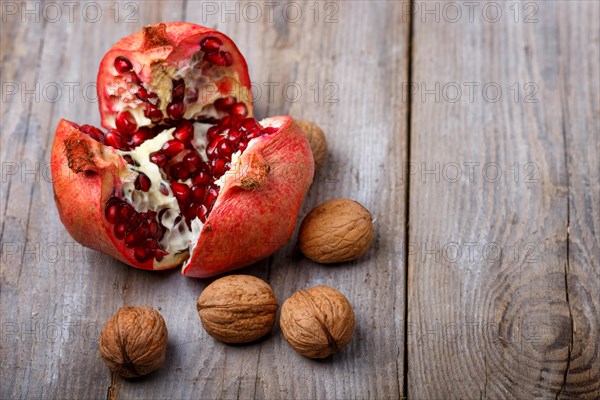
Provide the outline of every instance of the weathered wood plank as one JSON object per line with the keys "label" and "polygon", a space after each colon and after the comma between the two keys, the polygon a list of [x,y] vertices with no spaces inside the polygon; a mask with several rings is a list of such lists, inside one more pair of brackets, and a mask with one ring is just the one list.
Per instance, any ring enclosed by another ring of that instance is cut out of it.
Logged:
{"label": "weathered wood plank", "polygon": [[[358,262],[333,268],[316,265],[302,258],[292,242],[269,260],[244,271],[266,279],[271,283],[281,303],[296,290],[320,284],[329,284],[341,290],[354,305],[359,323],[354,341],[344,354],[325,362],[314,362],[298,356],[285,342],[278,328],[267,338],[259,343],[240,347],[227,346],[216,342],[200,329],[194,306],[195,299],[208,282],[184,280],[176,296],[168,297],[163,310],[176,330],[173,336],[173,354],[166,367],[161,369],[160,378],[136,383],[120,382],[117,393],[124,398],[141,397],[150,391],[157,397],[167,396],[205,398],[396,398],[402,395],[402,341],[403,279],[401,238],[403,234],[403,186],[398,173],[405,147],[405,123],[406,105],[401,103],[400,85],[406,78],[407,24],[400,24],[400,7],[389,8],[389,3],[354,2],[333,7],[319,2],[319,14],[310,8],[314,3],[294,3],[289,9],[290,17],[297,6],[301,6],[302,18],[285,20],[283,4],[272,8],[272,23],[262,7],[263,17],[253,23],[235,24],[236,12],[232,2],[229,15],[222,7],[214,15],[206,16],[207,10],[191,2],[187,8],[187,20],[214,26],[233,37],[247,59],[256,88],[257,116],[288,114],[314,120],[325,128],[332,151],[329,168],[312,187],[303,212],[328,198],[348,196],[357,199],[374,211],[378,226],[377,245],[366,258]],[[138,298],[147,290],[137,276],[129,299]],[[395,44],[385,49],[371,48],[373,41],[391,41]],[[370,69],[354,61],[362,56]],[[239,16],[243,21],[245,5],[241,3]],[[303,92],[296,100],[294,86]],[[368,23],[359,28],[366,17]],[[364,82],[373,82],[366,88]]]}
{"label": "weathered wood plank", "polygon": [[[26,5],[17,2],[16,15],[9,15],[11,35],[3,36],[3,48],[7,51],[2,74],[18,84],[18,93],[8,96],[7,111],[3,110],[2,133],[3,167],[9,162],[18,163],[15,174],[6,176],[8,184],[3,186],[3,197],[2,272],[2,398],[63,398],[73,396],[84,398],[104,397],[111,380],[97,353],[97,337],[103,323],[125,300],[126,279],[130,271],[115,261],[83,248],[72,240],[62,226],[55,209],[48,164],[54,131],[59,119],[63,117],[74,121],[98,124],[95,84],[98,65],[102,54],[118,39],[139,29],[140,15],[127,22],[122,19],[132,11],[120,3],[118,17],[113,3],[93,3],[101,10],[97,20],[95,10],[78,5],[74,9],[72,22],[66,8],[60,8],[61,18],[51,23],[43,2],[31,2]],[[15,38],[10,49],[4,41],[11,36]]]}
{"label": "weathered wood plank", "polygon": [[[112,2],[100,3],[104,17],[96,22],[82,17],[81,4],[75,8],[74,21],[47,22],[21,21],[21,10],[2,24],[2,78],[32,87],[39,81],[41,88],[57,83],[63,92],[56,101],[20,99],[20,92],[2,104],[2,161],[23,162],[29,170],[41,163],[40,177],[12,175],[2,182],[2,333],[0,398],[102,398],[109,392],[115,398],[325,398],[400,397],[402,390],[402,358],[404,293],[401,244],[404,231],[404,185],[398,172],[406,150],[406,105],[400,97],[401,83],[407,80],[407,23],[400,18],[401,4],[377,3],[296,2],[272,7],[258,2],[263,16],[255,20],[246,4],[213,2],[120,2],[117,21]],[[347,196],[359,200],[374,212],[378,233],[374,249],[361,261],[337,267],[320,267],[300,257],[292,242],[270,259],[243,271],[270,280],[281,303],[295,290],[327,283],[341,290],[354,305],[358,323],[355,339],[344,353],[324,363],[302,359],[285,343],[278,328],[262,342],[246,346],[227,346],[215,341],[202,330],[195,309],[195,299],[210,281],[181,278],[177,271],[151,273],[134,270],[76,244],[61,225],[53,203],[52,185],[45,170],[55,127],[61,117],[81,123],[99,123],[92,89],[83,94],[82,86],[94,82],[99,60],[112,43],[146,24],[181,19],[219,28],[235,39],[247,59],[259,93],[256,113],[258,117],[287,113],[316,121],[326,129],[332,150],[330,164],[311,189],[303,213],[328,198]],[[102,324],[123,304],[155,306],[164,314],[170,334],[167,362],[155,374],[137,381],[113,380],[97,354],[97,338]],[[67,96],[68,82],[75,83],[74,98]],[[389,42],[386,48],[372,45]],[[22,49],[40,48],[38,53]],[[302,15],[294,14],[300,6]]]}
{"label": "weathered wood plank", "polygon": [[563,130],[569,195],[568,218],[568,239],[565,289],[567,293],[572,329],[570,356],[558,398],[600,398],[600,234],[600,106],[600,65],[600,30],[597,17],[600,13],[600,5],[594,2],[588,3],[580,2],[573,5],[560,3],[559,15],[570,15],[559,24],[561,102],[562,106]]}
{"label": "weathered wood plank", "polygon": [[255,69],[254,75],[264,81],[297,82],[304,88],[318,81],[322,97],[328,94],[328,81],[339,87],[339,103],[328,103],[326,96],[317,101],[307,96],[297,103],[267,104],[265,108],[271,113],[289,113],[316,121],[325,128],[331,149],[329,161],[335,164],[328,175],[322,175],[313,187],[305,205],[306,212],[325,200],[337,197],[348,197],[358,200],[373,212],[377,229],[375,244],[366,258],[350,264],[333,267],[318,266],[300,257],[292,246],[274,257],[270,277],[279,299],[284,300],[297,290],[321,284],[337,287],[354,305],[358,323],[355,337],[349,348],[338,358],[319,363],[302,358],[293,352],[278,332],[273,346],[263,347],[258,366],[257,398],[400,398],[403,390],[403,348],[404,271],[403,267],[404,201],[405,188],[400,174],[406,147],[406,104],[401,100],[402,83],[407,80],[408,23],[402,21],[403,2],[340,2],[339,23],[306,23],[301,26],[287,25],[263,50],[272,61],[269,68]]}
{"label": "weathered wood plank", "polygon": [[[597,4],[585,1],[552,3],[482,3],[471,21],[464,12],[460,23],[452,22],[456,14],[446,14],[438,3],[416,2],[420,8],[414,20],[412,121],[411,126],[411,170],[409,211],[408,348],[408,398],[531,398],[566,397],[598,398],[598,244],[597,240],[598,202],[597,144],[598,124],[598,47]],[[501,17],[490,8],[502,7]],[[434,14],[424,14],[423,7],[428,7]],[[490,14],[481,14],[486,5]]]}
{"label": "weathered wood plank", "polygon": [[[97,355],[97,337],[103,322],[122,304],[120,283],[129,272],[116,262],[81,247],[72,240],[62,226],[55,209],[48,163],[54,130],[61,116],[75,121],[98,124],[95,84],[98,65],[101,56],[118,38],[139,29],[111,15],[110,3],[93,3],[101,9],[97,23],[95,10],[78,6],[73,9],[72,21],[66,8],[60,8],[59,21],[49,22],[53,14],[48,14],[43,2],[17,3],[16,14],[7,16],[14,38],[3,66],[14,74],[11,80],[18,84],[19,92],[9,97],[8,106],[2,124],[3,163],[14,160],[18,165],[16,173],[8,177],[9,183],[3,193],[7,200],[3,207],[2,260],[2,394],[2,398],[63,398],[75,395],[82,398],[104,397],[111,380]],[[18,37],[31,37],[30,41],[21,41]]]}

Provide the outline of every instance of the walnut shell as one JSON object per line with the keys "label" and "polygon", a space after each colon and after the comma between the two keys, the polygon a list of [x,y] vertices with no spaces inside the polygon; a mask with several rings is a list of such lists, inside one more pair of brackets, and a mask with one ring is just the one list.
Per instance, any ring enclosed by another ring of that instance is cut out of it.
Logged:
{"label": "walnut shell", "polygon": [[257,340],[270,332],[275,322],[275,317],[279,306],[273,290],[264,280],[248,275],[231,275],[216,280],[206,287],[199,297],[196,306],[204,329],[217,340],[227,343],[245,343]]}
{"label": "walnut shell", "polygon": [[164,320],[158,311],[148,307],[138,307],[129,306],[120,308],[116,314],[106,323],[100,335],[99,348],[102,357],[109,368],[123,377],[129,378],[143,376],[155,370],[164,362],[168,336],[168,331]]}
{"label": "walnut shell", "polygon": [[310,358],[324,358],[339,351],[351,341],[355,324],[355,316],[351,305],[344,295],[335,289],[327,286],[317,286],[305,291],[301,290],[295,293],[283,303],[280,319],[280,326],[286,340],[299,353]]}
{"label": "walnut shell", "polygon": [[315,171],[318,171],[322,167],[326,160],[328,152],[328,145],[323,130],[316,124],[307,120],[294,120],[295,123],[301,128],[308,140],[312,151],[315,165]]}
{"label": "walnut shell", "polygon": [[373,227],[371,213],[358,202],[348,199],[334,199],[321,204],[311,211],[304,219],[299,229],[298,245],[302,253],[313,261],[326,264],[354,260],[364,255],[370,247],[373,237]]}

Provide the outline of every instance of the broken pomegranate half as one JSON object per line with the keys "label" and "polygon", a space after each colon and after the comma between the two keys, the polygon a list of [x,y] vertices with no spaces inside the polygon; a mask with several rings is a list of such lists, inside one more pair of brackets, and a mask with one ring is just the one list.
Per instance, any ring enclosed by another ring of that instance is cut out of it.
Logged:
{"label": "broken pomegranate half", "polygon": [[62,222],[73,237],[84,245],[109,254],[134,267],[157,270],[170,268],[183,264],[182,274],[194,277],[208,277],[250,264],[270,255],[287,242],[292,233],[301,203],[313,177],[313,162],[310,146],[299,128],[287,116],[268,118],[259,122],[252,117],[252,100],[246,64],[243,57],[230,39],[220,32],[188,23],[164,23],[149,27],[116,43],[102,60],[98,77],[99,107],[104,131],[96,127],[61,120],[56,132],[51,159],[55,198]]}

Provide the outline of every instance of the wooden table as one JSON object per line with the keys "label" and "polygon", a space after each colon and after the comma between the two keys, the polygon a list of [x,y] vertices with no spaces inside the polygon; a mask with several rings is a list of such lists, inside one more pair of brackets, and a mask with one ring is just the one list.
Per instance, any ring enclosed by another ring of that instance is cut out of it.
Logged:
{"label": "wooden table", "polygon": [[[3,2],[1,32],[2,85],[1,158],[1,398],[40,398],[349,399],[600,398],[600,317],[599,60],[600,54],[599,3],[594,1],[454,2],[353,1],[349,2],[203,2],[190,0],[112,3]],[[304,359],[287,345],[278,326],[263,342],[232,347],[215,341],[201,328],[194,301],[210,281],[184,278],[176,271],[153,273],[136,270],[78,245],[61,225],[54,204],[48,164],[54,130],[60,118],[99,125],[94,85],[99,60],[114,42],[147,24],[180,19],[221,29],[234,39],[246,57],[257,93],[257,116],[288,114],[316,121],[325,129],[330,147],[328,165],[317,176],[299,217],[328,198],[354,198],[372,211],[377,235],[367,257],[337,266],[316,265],[300,255],[293,240],[270,258],[242,271],[270,281],[281,303],[295,291],[324,283],[340,289],[353,304],[358,322],[352,343],[340,354],[321,362]],[[167,362],[154,374],[134,382],[111,376],[99,356],[96,343],[103,323],[122,305],[148,305],[159,308],[169,327]]]}

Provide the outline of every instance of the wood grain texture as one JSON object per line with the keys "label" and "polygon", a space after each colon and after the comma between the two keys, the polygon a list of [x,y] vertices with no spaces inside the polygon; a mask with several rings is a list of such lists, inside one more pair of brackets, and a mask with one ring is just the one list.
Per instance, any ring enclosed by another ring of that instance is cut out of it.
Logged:
{"label": "wood grain texture", "polygon": [[[0,131],[1,178],[0,183],[0,398],[139,398],[260,399],[373,398],[381,399],[502,398],[600,399],[600,225],[600,105],[598,3],[593,1],[485,2],[472,6],[457,1],[462,13],[458,21],[451,3],[414,1],[411,20],[408,2],[382,1],[322,2],[219,2],[185,1],[97,2],[103,15],[96,21],[95,9],[76,6],[71,20],[65,7],[59,20],[51,23],[53,2],[27,2],[28,15],[18,1],[15,15],[2,3],[0,49],[2,88]],[[175,271],[152,273],[135,270],[76,244],[62,227],[55,209],[48,165],[54,130],[60,118],[99,125],[93,85],[101,57],[115,41],[151,22],[184,20],[220,29],[233,38],[246,57],[255,86],[257,118],[284,113],[314,121],[324,128],[331,148],[328,161],[311,188],[300,217],[325,200],[347,196],[364,204],[375,216],[376,237],[372,250],[361,260],[337,266],[319,266],[301,256],[292,241],[275,255],[242,271],[268,280],[281,303],[295,291],[324,283],[340,290],[354,306],[358,325],[352,342],[340,355],[324,361],[305,360],[287,345],[278,326],[264,341],[235,347],[216,342],[201,327],[194,302],[210,280],[185,279]],[[167,361],[149,377],[133,381],[111,376],[98,355],[97,341],[102,324],[123,305],[149,305],[160,310],[170,330]],[[409,268],[407,281],[403,263],[407,256]]]}
{"label": "wood grain texture", "polygon": [[[3,166],[17,164],[17,172],[3,171],[1,204],[2,226],[1,306],[2,318],[0,398],[287,398],[398,398],[402,396],[404,284],[403,277],[404,194],[406,190],[400,171],[405,158],[407,105],[399,95],[407,78],[408,23],[401,18],[402,3],[291,2],[284,18],[285,1],[274,7],[271,21],[266,6],[259,2],[263,16],[254,22],[242,10],[246,3],[229,2],[228,11],[218,8],[213,15],[210,6],[225,7],[224,2],[119,2],[120,17],[116,20],[110,2],[100,3],[104,17],[97,22],[83,19],[78,6],[72,23],[67,18],[55,23],[11,16],[2,25],[2,81],[33,86],[39,81],[41,97],[13,95],[2,101],[1,152]],[[354,306],[357,319],[356,335],[347,349],[335,358],[320,362],[303,359],[285,342],[278,327],[263,342],[242,346],[229,346],[215,341],[201,328],[194,301],[210,281],[182,278],[177,271],[151,273],[136,270],[75,244],[61,224],[55,208],[47,163],[55,127],[60,118],[99,125],[93,87],[83,96],[81,87],[96,80],[97,64],[111,44],[147,24],[171,20],[185,20],[220,29],[233,38],[247,57],[251,75],[263,94],[257,98],[256,116],[283,114],[314,120],[325,129],[332,151],[324,171],[317,178],[304,205],[301,216],[321,202],[334,197],[352,197],[370,209],[376,218],[377,236],[372,250],[361,260],[335,267],[319,266],[301,257],[292,241],[271,258],[242,271],[269,280],[281,303],[295,291],[325,283],[342,291]],[[156,307],[164,317],[170,332],[167,360],[160,369],[148,377],[133,381],[111,376],[97,352],[97,338],[104,322],[123,305],[146,305]],[[64,90],[54,103],[43,97],[43,87],[56,83]],[[76,84],[73,99],[66,95],[68,81]],[[39,174],[22,175],[23,168],[34,170],[39,162]],[[303,16],[293,17],[298,6]],[[378,42],[391,44],[385,47],[373,46]],[[298,99],[294,87],[303,91]]]}
{"label": "wood grain texture", "polygon": [[[449,398],[598,398],[599,393],[598,306],[600,256],[598,250],[599,191],[598,170],[598,3],[584,1],[568,2],[533,2],[538,12],[530,23],[523,23],[523,7],[518,20],[508,3],[502,3],[503,17],[484,19],[478,10],[472,22],[452,23],[442,15],[438,23],[432,15],[415,14],[412,63],[413,83],[417,85],[411,102],[411,169],[409,214],[408,337],[408,397],[416,399]],[[456,86],[463,90],[457,100]]]}

